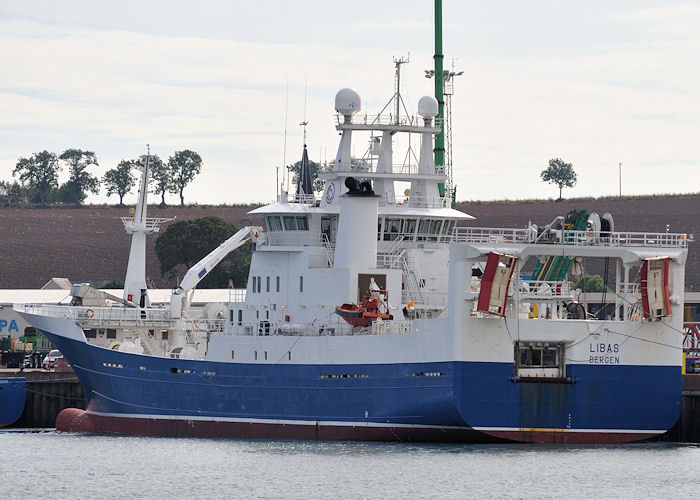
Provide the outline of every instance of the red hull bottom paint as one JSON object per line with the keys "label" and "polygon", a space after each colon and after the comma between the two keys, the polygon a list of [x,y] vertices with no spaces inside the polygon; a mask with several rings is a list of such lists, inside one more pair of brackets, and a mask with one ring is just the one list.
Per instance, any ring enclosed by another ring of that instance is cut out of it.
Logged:
{"label": "red hull bottom paint", "polygon": [[532,430],[512,431],[504,430],[500,431],[488,430],[483,432],[490,435],[504,440],[529,443],[544,444],[564,444],[575,445],[598,444],[625,444],[651,438],[658,435],[657,433],[646,433],[642,432],[638,433],[626,432],[591,432]]}
{"label": "red hull bottom paint", "polygon": [[280,423],[240,422],[116,417],[88,414],[85,410],[70,408],[62,411],[56,419],[57,431],[109,434],[178,437],[264,439],[341,441],[346,440],[420,442],[458,442],[479,443],[518,442],[542,444],[623,444],[655,437],[654,433],[589,432],[532,430],[515,431],[501,430],[475,431],[471,429],[461,428],[384,427],[321,425],[296,425]]}
{"label": "red hull bottom paint", "polygon": [[280,423],[241,422],[117,417],[89,414],[84,410],[70,408],[62,411],[55,424],[58,431],[127,435],[175,437],[267,439],[294,440],[349,441],[422,442],[446,442],[497,443],[506,441],[466,428],[385,427],[322,425],[296,425]]}

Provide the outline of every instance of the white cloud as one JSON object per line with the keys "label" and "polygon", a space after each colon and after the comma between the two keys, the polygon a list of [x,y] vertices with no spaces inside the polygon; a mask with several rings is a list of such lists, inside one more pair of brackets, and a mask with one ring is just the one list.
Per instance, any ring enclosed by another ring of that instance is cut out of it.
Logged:
{"label": "white cloud", "polygon": [[[301,122],[304,115],[304,79],[308,82],[309,147],[312,158],[334,156],[337,143],[332,106],[336,89],[351,85],[361,93],[365,109],[377,112],[393,93],[392,57],[411,53],[411,63],[405,66],[402,90],[411,111],[421,95],[431,93],[433,81],[424,79],[422,71],[432,65],[432,25],[424,19],[425,7],[403,9],[401,19],[384,19],[386,7],[377,14],[341,19],[333,5],[313,20],[320,28],[301,38],[281,24],[260,27],[254,37],[244,28],[239,39],[210,36],[205,29],[188,29],[188,36],[173,35],[157,20],[152,33],[129,29],[125,20],[110,28],[69,13],[57,24],[47,21],[54,7],[44,3],[43,19],[32,21],[31,8],[16,8],[11,16],[0,17],[0,68],[0,179],[9,179],[17,158],[45,149],[59,152],[71,146],[97,151],[101,174],[122,159],[141,155],[147,142],[164,160],[177,149],[195,149],[205,159],[202,173],[185,192],[186,199],[204,203],[264,201],[274,197],[275,167],[282,164],[286,84],[289,80],[287,164],[301,155]],[[611,194],[617,191],[617,163],[622,160],[624,193],[698,191],[690,182],[699,158],[700,109],[697,28],[699,7],[692,5],[610,13],[599,7],[583,21],[586,27],[605,24],[606,31],[599,33],[578,27],[562,45],[542,37],[532,28],[563,14],[565,6],[541,19],[537,6],[501,19],[490,8],[480,4],[473,26],[459,24],[474,4],[452,6],[444,37],[451,40],[446,61],[457,54],[457,67],[466,73],[456,80],[453,107],[455,173],[459,199],[552,196],[553,188],[541,182],[538,175],[550,158],[559,156],[575,164],[580,181],[569,195]],[[472,43],[475,32],[488,49],[477,52]],[[222,20],[230,15],[223,3]]]}

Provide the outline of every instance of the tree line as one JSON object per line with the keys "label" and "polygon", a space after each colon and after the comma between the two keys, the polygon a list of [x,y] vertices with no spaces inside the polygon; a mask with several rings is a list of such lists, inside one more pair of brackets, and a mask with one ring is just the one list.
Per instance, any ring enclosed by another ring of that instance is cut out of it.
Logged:
{"label": "tree line", "polygon": [[[0,181],[0,204],[4,206],[38,204],[44,206],[62,204],[82,205],[89,193],[98,194],[101,186],[105,188],[108,196],[117,195],[119,199],[119,205],[123,207],[123,199],[136,185],[139,169],[139,162],[143,157],[131,160],[121,160],[116,167],[106,171],[102,179],[87,170],[99,166],[95,152],[76,149],[67,149],[59,155],[45,150],[34,154],[26,158],[19,158],[13,171],[14,182]],[[176,151],[165,163],[156,155],[151,155],[150,170],[150,188],[161,197],[161,206],[165,206],[165,193],[179,194],[180,206],[184,206],[184,189],[201,170],[202,158],[196,152],[189,150]],[[70,178],[64,183],[59,185],[58,176],[64,167],[68,168]]]}

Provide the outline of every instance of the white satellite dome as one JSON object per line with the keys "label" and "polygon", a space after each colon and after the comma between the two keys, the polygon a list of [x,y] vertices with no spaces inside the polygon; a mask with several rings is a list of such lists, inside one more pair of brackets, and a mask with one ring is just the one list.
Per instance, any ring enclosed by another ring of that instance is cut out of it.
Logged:
{"label": "white satellite dome", "polygon": [[361,110],[361,99],[359,94],[354,89],[348,88],[343,88],[337,92],[335,99],[335,110],[345,116],[352,115]]}
{"label": "white satellite dome", "polygon": [[418,103],[418,114],[424,118],[429,119],[435,117],[438,113],[438,102],[433,96],[428,95],[421,97]]}

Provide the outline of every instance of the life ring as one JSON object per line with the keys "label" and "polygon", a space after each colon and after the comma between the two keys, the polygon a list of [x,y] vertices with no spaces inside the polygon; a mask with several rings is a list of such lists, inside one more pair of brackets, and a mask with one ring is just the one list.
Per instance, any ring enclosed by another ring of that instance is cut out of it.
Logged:
{"label": "life ring", "polygon": [[94,310],[92,309],[87,309],[85,314],[88,319],[90,319],[94,317]]}

